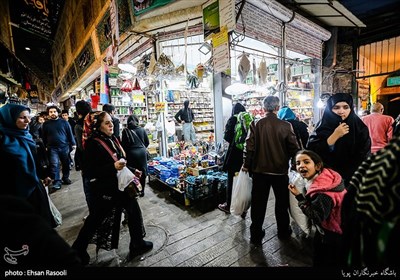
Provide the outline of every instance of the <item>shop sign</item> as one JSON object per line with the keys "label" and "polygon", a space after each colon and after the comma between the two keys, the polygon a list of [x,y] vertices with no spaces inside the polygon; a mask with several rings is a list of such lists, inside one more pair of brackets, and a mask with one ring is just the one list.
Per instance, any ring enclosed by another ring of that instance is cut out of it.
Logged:
{"label": "shop sign", "polygon": [[213,68],[215,73],[223,72],[230,68],[229,44],[228,39],[228,34],[226,26],[225,26],[221,28],[221,32],[218,33],[212,36],[213,48]]}
{"label": "shop sign", "polygon": [[397,77],[388,77],[387,80],[387,86],[396,86],[400,85],[400,76],[395,76]]}
{"label": "shop sign", "polygon": [[136,16],[155,9],[162,6],[175,1],[176,0],[133,0],[134,8],[134,15]]}
{"label": "shop sign", "polygon": [[211,39],[212,34],[217,33],[220,31],[219,6],[219,1],[216,1],[203,8],[203,20],[204,36],[204,40],[208,40]]}
{"label": "shop sign", "polygon": [[204,40],[209,40],[213,34],[219,33],[222,26],[227,26],[228,31],[234,30],[236,25],[235,20],[236,17],[235,12],[235,0],[229,0],[221,1],[217,0],[217,1],[211,3],[203,7],[203,18]]}
{"label": "shop sign", "polygon": [[36,85],[31,85],[31,86],[30,90],[27,90],[29,99],[32,104],[40,102],[39,101],[39,96],[38,92],[37,87]]}
{"label": "shop sign", "polygon": [[157,113],[164,112],[166,103],[164,102],[156,102],[155,105],[155,109]]}
{"label": "shop sign", "polygon": [[100,51],[102,54],[112,43],[112,25],[111,21],[110,10],[108,10],[105,14],[102,19],[99,23],[96,29],[96,32],[99,43]]}

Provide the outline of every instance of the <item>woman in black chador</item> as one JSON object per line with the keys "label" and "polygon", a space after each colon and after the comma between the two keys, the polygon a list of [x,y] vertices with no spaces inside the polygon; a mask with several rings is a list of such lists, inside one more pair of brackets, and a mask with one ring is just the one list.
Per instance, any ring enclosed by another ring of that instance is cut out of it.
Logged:
{"label": "woman in black chador", "polygon": [[353,106],[353,100],[351,95],[346,93],[336,93],[328,99],[322,118],[309,138],[307,149],[313,150],[320,155],[327,167],[331,168],[338,172],[344,179],[346,187],[355,171],[360,165],[370,154],[371,143],[368,128],[357,115],[354,111]]}

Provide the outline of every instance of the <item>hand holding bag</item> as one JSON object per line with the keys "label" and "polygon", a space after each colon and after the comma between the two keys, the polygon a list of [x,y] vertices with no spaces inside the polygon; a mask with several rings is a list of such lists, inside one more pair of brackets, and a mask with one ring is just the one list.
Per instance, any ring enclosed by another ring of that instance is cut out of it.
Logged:
{"label": "hand holding bag", "polygon": [[135,197],[139,196],[140,192],[142,191],[142,187],[138,178],[125,166],[122,170],[119,170],[117,174],[119,190],[124,191],[126,191],[131,197]]}
{"label": "hand holding bag", "polygon": [[232,193],[230,212],[235,215],[241,215],[250,208],[251,202],[252,180],[248,173],[241,170],[238,175],[234,177]]}

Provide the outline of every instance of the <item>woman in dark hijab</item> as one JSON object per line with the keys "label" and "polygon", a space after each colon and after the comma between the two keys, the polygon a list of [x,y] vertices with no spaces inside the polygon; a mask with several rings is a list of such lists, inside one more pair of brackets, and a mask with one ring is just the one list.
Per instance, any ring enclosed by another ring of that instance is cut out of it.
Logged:
{"label": "woman in dark hijab", "polygon": [[246,110],[244,106],[240,103],[236,103],[233,107],[231,116],[226,123],[224,135],[224,140],[228,142],[229,146],[224,161],[223,170],[228,172],[228,180],[226,192],[226,202],[218,205],[219,210],[230,213],[231,198],[232,192],[233,178],[236,172],[239,172],[242,166],[243,162],[243,151],[236,147],[234,140],[235,132],[235,128],[237,121],[237,115],[241,112],[245,112]]}
{"label": "woman in dark hijab", "polygon": [[146,177],[148,173],[147,166],[147,148],[149,145],[149,141],[148,136],[144,128],[139,125],[139,120],[136,115],[130,115],[127,120],[127,127],[122,132],[122,146],[126,152],[127,160],[127,165],[134,173],[136,169],[140,170],[142,174],[140,178],[140,182],[142,186],[142,192],[139,196],[144,196],[144,192]]}
{"label": "woman in dark hijab", "polygon": [[368,128],[357,115],[354,111],[353,106],[353,100],[351,94],[341,93],[336,93],[328,99],[322,118],[311,135],[306,148],[312,150],[320,155],[326,165],[339,173],[344,178],[346,187],[352,176],[359,166],[370,154],[371,143]]}
{"label": "woman in dark hijab", "polygon": [[40,173],[35,142],[29,132],[29,124],[31,120],[29,107],[22,105],[8,103],[0,108],[0,158],[3,166],[0,170],[0,178],[8,181],[8,184],[3,184],[0,194],[16,196],[25,199],[33,206],[37,214],[43,217],[51,226],[55,227],[56,225],[50,210],[47,193],[39,177],[40,176],[43,180],[45,175]]}

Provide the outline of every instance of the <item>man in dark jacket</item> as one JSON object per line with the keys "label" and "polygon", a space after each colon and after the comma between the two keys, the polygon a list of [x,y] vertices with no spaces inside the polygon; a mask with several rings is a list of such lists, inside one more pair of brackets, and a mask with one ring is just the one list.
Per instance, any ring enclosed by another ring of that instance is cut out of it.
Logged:
{"label": "man in dark jacket", "polygon": [[290,123],[277,118],[277,113],[279,109],[279,98],[274,96],[268,96],[263,100],[264,110],[266,113],[265,117],[251,123],[249,136],[246,140],[246,144],[244,152],[244,162],[242,170],[246,172],[248,171],[252,173],[253,182],[251,206],[251,217],[252,223],[250,227],[251,242],[256,245],[260,244],[266,232],[262,228],[264,221],[271,185],[275,196],[275,214],[279,238],[288,238],[292,232],[288,222],[290,221],[288,212],[289,204],[288,177],[289,163],[290,159],[294,157],[299,148],[294,132]]}

